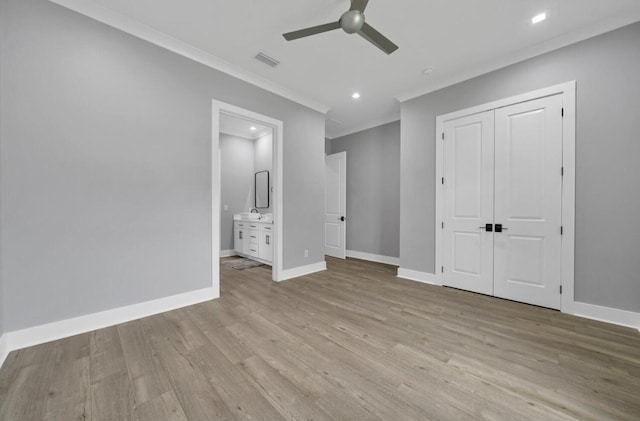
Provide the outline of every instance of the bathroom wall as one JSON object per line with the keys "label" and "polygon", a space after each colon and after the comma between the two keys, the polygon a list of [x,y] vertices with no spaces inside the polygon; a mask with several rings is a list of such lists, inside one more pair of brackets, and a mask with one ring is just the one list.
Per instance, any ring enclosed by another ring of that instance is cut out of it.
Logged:
{"label": "bathroom wall", "polygon": [[[273,184],[273,137],[271,133],[258,138],[254,142],[254,172],[265,171],[263,170],[269,171],[269,178],[270,188]],[[272,212],[273,206],[273,195],[270,191],[269,202],[270,207],[259,209],[259,212],[263,214]],[[252,195],[251,207],[253,207],[255,202]]]}
{"label": "bathroom wall", "polygon": [[254,204],[254,173],[255,141],[241,137],[220,133],[221,170],[221,241],[220,251],[226,251],[234,249],[233,226],[233,215],[242,212],[247,212]]}

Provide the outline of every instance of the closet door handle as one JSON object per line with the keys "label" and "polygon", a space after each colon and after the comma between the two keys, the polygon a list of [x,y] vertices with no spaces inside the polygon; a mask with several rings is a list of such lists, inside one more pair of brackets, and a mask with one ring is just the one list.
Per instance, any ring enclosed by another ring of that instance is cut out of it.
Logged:
{"label": "closet door handle", "polygon": [[[487,224],[484,226],[479,227],[479,229],[484,230],[486,230],[488,232],[492,232],[493,230],[493,224]],[[496,232],[497,230],[498,224],[497,226],[496,224]]]}
{"label": "closet door handle", "polygon": [[495,229],[496,232],[499,233],[508,230],[508,228],[503,227],[502,224],[496,224]]}

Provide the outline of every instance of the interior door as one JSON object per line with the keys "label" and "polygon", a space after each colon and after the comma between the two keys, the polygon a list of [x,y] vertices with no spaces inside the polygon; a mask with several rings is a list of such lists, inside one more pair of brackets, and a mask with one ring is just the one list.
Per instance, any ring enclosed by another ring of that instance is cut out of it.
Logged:
{"label": "interior door", "polygon": [[494,294],[500,297],[556,309],[560,309],[561,261],[562,140],[562,95],[557,95],[495,110],[495,224],[500,224],[504,227],[502,232],[495,231]]}
{"label": "interior door", "polygon": [[326,174],[325,179],[326,186],[325,193],[325,254],[334,257],[344,259],[346,258],[346,156],[346,152],[342,152],[326,156],[325,161]]}
{"label": "interior door", "polygon": [[494,188],[494,138],[493,110],[445,122],[443,195],[444,199],[443,222],[443,279],[445,285],[489,295],[493,294],[493,234],[486,224],[493,224]]}

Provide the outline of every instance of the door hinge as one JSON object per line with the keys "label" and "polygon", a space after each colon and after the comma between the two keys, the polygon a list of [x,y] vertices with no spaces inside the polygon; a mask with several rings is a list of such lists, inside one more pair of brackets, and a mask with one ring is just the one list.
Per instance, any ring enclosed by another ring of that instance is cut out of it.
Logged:
{"label": "door hinge", "polygon": [[561,167],[561,175],[564,176],[564,167]]}
{"label": "door hinge", "polygon": [[443,180],[445,180],[444,177],[442,177],[441,182],[444,186],[445,181]]}
{"label": "door hinge", "polygon": [[559,289],[561,296],[563,293],[563,287],[564,286],[560,285]]}
{"label": "door hinge", "polygon": [[444,222],[441,223],[441,228],[444,229]]}
{"label": "door hinge", "polygon": [[562,108],[561,111],[561,116],[564,117],[564,108]]}
{"label": "door hinge", "polygon": [[442,136],[442,140],[445,140],[445,134],[443,131]]}
{"label": "door hinge", "polygon": [[561,226],[560,229],[560,234],[563,235],[563,226]]}
{"label": "door hinge", "polygon": [[441,273],[444,273],[444,266],[442,266],[441,269]]}

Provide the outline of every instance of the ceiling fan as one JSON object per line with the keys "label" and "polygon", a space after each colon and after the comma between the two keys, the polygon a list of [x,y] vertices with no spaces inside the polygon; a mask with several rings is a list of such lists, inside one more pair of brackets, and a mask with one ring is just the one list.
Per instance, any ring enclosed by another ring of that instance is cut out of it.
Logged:
{"label": "ceiling fan", "polygon": [[350,10],[344,13],[338,21],[299,30],[283,34],[284,38],[289,41],[341,28],[348,34],[357,33],[383,51],[388,55],[400,48],[376,30],[371,26],[365,22],[364,12],[368,4],[369,0],[351,0],[351,5]]}

